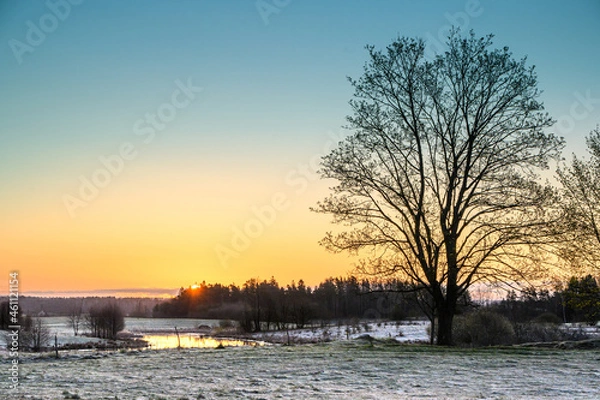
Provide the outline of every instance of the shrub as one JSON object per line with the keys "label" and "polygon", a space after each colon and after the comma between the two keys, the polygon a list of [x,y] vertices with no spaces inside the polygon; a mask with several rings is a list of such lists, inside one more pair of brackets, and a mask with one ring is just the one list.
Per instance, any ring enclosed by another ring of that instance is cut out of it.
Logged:
{"label": "shrub", "polygon": [[557,325],[562,323],[563,322],[560,317],[559,317],[555,314],[550,312],[546,312],[541,314],[532,320],[533,323],[548,324],[553,324]]}
{"label": "shrub", "polygon": [[515,332],[509,320],[505,317],[499,314],[489,311],[481,310],[464,315],[457,316],[453,325],[453,336],[455,344],[465,346],[472,346],[477,347],[482,346],[505,345],[514,343],[515,339]]}
{"label": "shrub", "polygon": [[223,329],[229,329],[234,327],[234,325],[233,321],[229,320],[220,320],[219,323],[219,327]]}

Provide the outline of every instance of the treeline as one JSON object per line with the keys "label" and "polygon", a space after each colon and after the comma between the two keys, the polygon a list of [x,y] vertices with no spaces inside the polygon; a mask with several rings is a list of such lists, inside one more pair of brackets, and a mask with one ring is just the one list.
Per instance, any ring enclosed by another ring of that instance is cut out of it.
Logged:
{"label": "treeline", "polygon": [[[327,279],[315,287],[307,286],[302,280],[282,286],[273,278],[266,280],[250,279],[241,286],[204,283],[181,289],[177,297],[154,306],[153,317],[182,317],[237,320],[242,330],[257,331],[274,329],[301,328],[311,323],[358,318],[400,320],[410,318],[431,318],[435,315],[434,304],[430,295],[424,290],[399,280],[362,280],[352,276]],[[510,292],[505,299],[490,303],[486,308],[504,316],[514,323],[529,322],[580,322],[595,323],[600,317],[600,291],[597,281],[589,275],[581,278],[573,277],[564,288],[556,288],[552,291],[548,290],[526,289],[520,293]],[[466,293],[459,301],[458,314],[479,308]]]}
{"label": "treeline", "polygon": [[179,294],[173,299],[156,306],[153,313],[154,317],[188,317],[214,319],[230,319],[239,321],[241,328],[248,331],[259,331],[265,329],[284,329],[290,327],[302,328],[310,322],[336,320],[355,318],[382,318],[398,320],[409,318],[421,318],[426,316],[426,302],[422,301],[422,293],[413,289],[409,284],[396,280],[360,280],[353,276],[345,278],[329,278],[315,287],[308,286],[301,280],[282,286],[273,278],[266,280],[250,279],[241,286],[203,283],[194,287],[181,288]]}
{"label": "treeline", "polygon": [[535,322],[546,323],[579,322],[593,324],[600,320],[600,288],[596,279],[591,274],[583,277],[572,277],[564,288],[558,287],[553,291],[531,288],[523,290],[518,296],[513,290],[501,302],[490,305],[489,309],[506,317],[513,323]]}
{"label": "treeline", "polygon": [[[88,314],[92,308],[100,308],[113,303],[117,303],[120,307],[126,316],[135,317],[151,317],[154,306],[162,302],[162,299],[152,298],[118,298],[113,296],[105,297],[51,297],[19,296],[19,309],[21,313],[33,316],[70,316],[74,309],[81,309],[83,313]],[[0,302],[7,299],[0,297]]]}
{"label": "treeline", "polygon": [[525,343],[579,341],[590,337],[584,329],[564,329],[559,325],[565,322],[573,322],[595,324],[600,318],[600,289],[596,279],[590,275],[583,277],[572,277],[565,287],[556,287],[553,291],[529,288],[518,294],[512,290],[503,300],[484,305],[478,305],[457,316],[453,328],[453,341],[455,345],[471,347]]}

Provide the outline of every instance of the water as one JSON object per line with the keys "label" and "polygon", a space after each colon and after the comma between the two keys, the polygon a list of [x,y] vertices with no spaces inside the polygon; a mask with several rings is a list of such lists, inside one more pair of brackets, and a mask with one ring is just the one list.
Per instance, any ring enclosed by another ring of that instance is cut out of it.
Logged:
{"label": "water", "polygon": [[191,333],[182,333],[178,335],[174,334],[155,334],[145,335],[141,338],[149,343],[149,349],[162,349],[185,348],[209,348],[230,347],[253,346],[251,347],[264,346],[265,342],[222,338],[216,338],[204,335]]}

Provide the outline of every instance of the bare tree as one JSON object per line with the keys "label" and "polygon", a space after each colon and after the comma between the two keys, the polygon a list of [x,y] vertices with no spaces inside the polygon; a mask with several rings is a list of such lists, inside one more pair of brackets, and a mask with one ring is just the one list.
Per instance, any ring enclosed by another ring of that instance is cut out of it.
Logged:
{"label": "bare tree", "polygon": [[69,313],[68,320],[68,324],[73,330],[74,335],[77,336],[79,332],[83,311],[83,299],[81,300],[75,300],[76,302],[72,307]]}
{"label": "bare tree", "polygon": [[318,204],[314,211],[333,215],[333,221],[351,229],[327,234],[321,243],[333,251],[370,252],[360,268],[363,272],[381,275],[400,275],[429,292],[433,299],[438,324],[437,343],[444,346],[452,343],[452,325],[458,299],[473,284],[482,280],[503,281],[531,277],[533,263],[522,262],[532,255],[528,249],[547,240],[545,206],[551,202],[554,191],[537,183],[539,170],[547,167],[550,158],[559,156],[563,140],[543,131],[553,123],[537,99],[539,94],[535,72],[523,60],[515,61],[506,47],[490,50],[492,35],[477,39],[472,32],[465,39],[455,30],[449,37],[447,51],[430,60],[425,57],[425,43],[419,39],[399,38],[381,52],[368,45],[370,59],[361,78],[350,81],[356,92],[350,103],[354,113],[347,118],[352,134],[323,159],[321,175],[338,181],[330,196]]}
{"label": "bare tree", "polygon": [[42,351],[48,344],[50,339],[50,332],[46,325],[41,318],[32,318],[28,315],[24,321],[22,328],[21,340],[24,347],[29,349],[34,352]]}
{"label": "bare tree", "polygon": [[573,156],[570,166],[566,166],[558,169],[557,174],[563,190],[565,217],[566,239],[560,247],[560,254],[575,266],[586,268],[600,268],[600,127],[596,127],[586,138],[589,155],[589,159],[584,159]]}

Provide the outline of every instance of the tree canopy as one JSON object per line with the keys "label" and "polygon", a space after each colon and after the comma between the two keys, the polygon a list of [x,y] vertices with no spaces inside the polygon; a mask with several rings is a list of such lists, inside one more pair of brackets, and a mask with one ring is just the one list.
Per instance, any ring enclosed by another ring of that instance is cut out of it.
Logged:
{"label": "tree canopy", "polygon": [[475,282],[513,279],[531,274],[521,261],[531,255],[523,249],[547,241],[548,229],[542,229],[547,219],[545,206],[553,202],[553,190],[538,183],[538,171],[548,167],[549,159],[559,156],[563,140],[545,131],[554,122],[543,110],[534,67],[526,67],[526,59],[514,60],[507,47],[492,49],[492,35],[477,39],[473,32],[464,37],[456,30],[449,35],[446,51],[429,60],[425,54],[425,42],[419,39],[399,38],[382,51],[368,45],[369,60],[360,79],[349,79],[356,92],[350,103],[353,114],[347,117],[351,134],[323,159],[321,175],[338,181],[330,196],[318,204],[315,211],[332,215],[333,221],[350,229],[327,233],[321,244],[333,251],[369,252],[361,271],[378,274],[397,274],[421,287],[433,296],[438,322],[437,344],[451,344],[451,327],[457,300]]}

